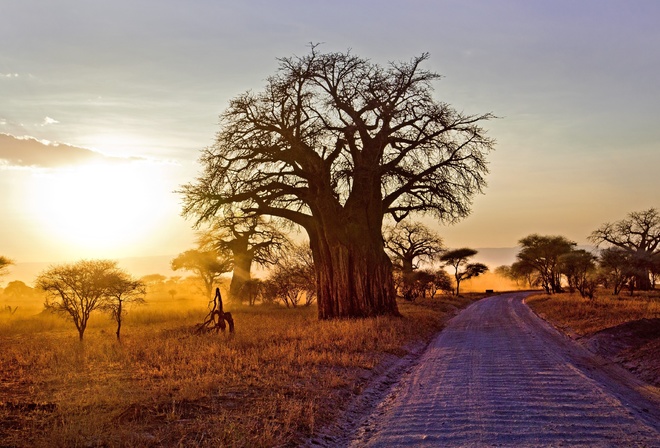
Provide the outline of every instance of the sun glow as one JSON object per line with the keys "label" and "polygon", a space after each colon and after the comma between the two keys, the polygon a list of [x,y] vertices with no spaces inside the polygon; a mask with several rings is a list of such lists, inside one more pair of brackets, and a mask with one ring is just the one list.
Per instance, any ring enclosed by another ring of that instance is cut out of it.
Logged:
{"label": "sun glow", "polygon": [[29,206],[44,233],[55,239],[70,252],[67,256],[86,257],[113,257],[131,254],[131,247],[138,245],[154,231],[168,208],[166,203],[171,195],[160,172],[145,162],[137,163],[118,162],[78,166],[67,169],[36,174],[29,197]]}

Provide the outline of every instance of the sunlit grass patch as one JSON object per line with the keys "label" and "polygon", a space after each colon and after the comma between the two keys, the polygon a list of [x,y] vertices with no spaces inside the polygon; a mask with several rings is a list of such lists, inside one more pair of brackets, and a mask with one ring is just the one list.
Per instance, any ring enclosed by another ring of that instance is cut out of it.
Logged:
{"label": "sunlit grass patch", "polygon": [[168,446],[181,444],[193,446],[269,446],[293,444],[302,437],[312,435],[319,426],[338,415],[344,403],[361,390],[370,373],[387,357],[404,355],[413,345],[427,340],[438,331],[449,314],[475,300],[476,296],[457,297],[444,296],[399,305],[404,318],[384,317],[366,319],[318,321],[316,308],[249,307],[230,309],[236,322],[236,334],[195,334],[192,330],[205,316],[205,307],[146,306],[129,311],[120,344],[116,341],[112,322],[103,314],[95,315],[81,344],[71,323],[52,315],[25,316],[0,331],[0,404],[0,416],[10,420],[12,425],[0,425],[0,444],[23,446]]}
{"label": "sunlit grass patch", "polygon": [[639,293],[632,297],[625,295],[615,296],[601,291],[593,301],[582,297],[578,294],[537,295],[528,298],[527,302],[535,311],[561,327],[569,329],[579,335],[587,335],[628,322],[643,319],[660,318],[660,292],[656,291]]}

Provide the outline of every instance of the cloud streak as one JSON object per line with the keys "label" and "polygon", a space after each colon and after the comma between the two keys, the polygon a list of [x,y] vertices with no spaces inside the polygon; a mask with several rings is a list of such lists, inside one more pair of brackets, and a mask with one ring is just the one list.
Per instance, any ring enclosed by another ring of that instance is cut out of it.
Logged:
{"label": "cloud streak", "polygon": [[0,133],[0,166],[11,167],[57,168],[93,162],[115,162],[121,160],[135,160],[135,158],[127,159],[121,159],[114,157],[109,157],[95,151],[66,144],[41,141],[31,137],[18,137],[8,134]]}

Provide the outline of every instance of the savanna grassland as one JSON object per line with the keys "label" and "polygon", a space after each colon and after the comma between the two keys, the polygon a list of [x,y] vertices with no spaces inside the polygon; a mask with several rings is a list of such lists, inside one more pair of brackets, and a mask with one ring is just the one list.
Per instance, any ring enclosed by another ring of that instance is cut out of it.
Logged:
{"label": "savanna grassland", "polygon": [[528,298],[527,302],[534,311],[593,351],[623,366],[645,381],[660,388],[660,290],[636,292],[632,297],[626,294],[614,295],[605,290],[599,290],[594,299],[583,298],[578,294],[539,295]]}
{"label": "savanna grassland", "polygon": [[129,311],[124,322],[121,344],[116,340],[112,323],[105,314],[93,315],[82,343],[70,321],[26,307],[14,314],[0,314],[0,446],[290,446],[315,433],[320,426],[338,416],[348,401],[362,390],[387,357],[406,355],[407,348],[428,340],[454,312],[484,295],[473,294],[462,297],[442,296],[399,305],[404,318],[319,321],[315,306],[293,309],[276,306],[229,308],[236,322],[236,334],[196,334],[191,330],[202,321],[207,311],[202,301],[163,299]]}
{"label": "savanna grassland", "polygon": [[637,292],[631,297],[625,294],[615,296],[609,291],[601,290],[594,299],[583,298],[577,293],[570,294],[538,295],[528,298],[527,303],[537,312],[559,327],[579,336],[586,336],[608,328],[634,321],[645,319],[660,318],[660,291]]}

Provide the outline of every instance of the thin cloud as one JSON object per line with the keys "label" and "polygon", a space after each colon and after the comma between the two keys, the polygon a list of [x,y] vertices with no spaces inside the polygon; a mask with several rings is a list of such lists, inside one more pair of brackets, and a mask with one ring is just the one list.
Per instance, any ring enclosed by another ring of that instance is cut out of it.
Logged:
{"label": "thin cloud", "polygon": [[43,121],[41,125],[44,126],[55,124],[58,124],[59,122],[59,121],[50,117],[46,116]]}
{"label": "thin cloud", "polygon": [[56,168],[86,163],[103,161],[110,162],[133,160],[142,160],[137,158],[125,159],[109,157],[95,151],[66,144],[43,141],[30,137],[18,137],[0,132],[0,166],[12,167]]}

